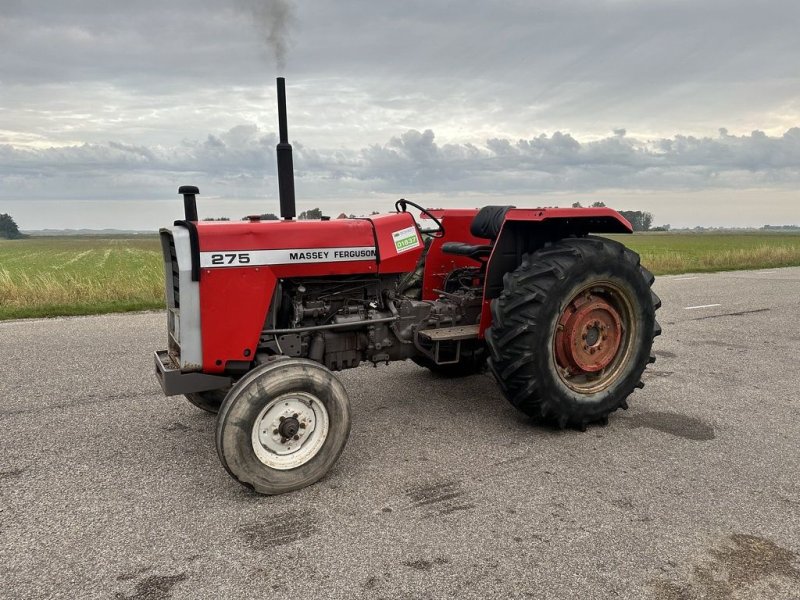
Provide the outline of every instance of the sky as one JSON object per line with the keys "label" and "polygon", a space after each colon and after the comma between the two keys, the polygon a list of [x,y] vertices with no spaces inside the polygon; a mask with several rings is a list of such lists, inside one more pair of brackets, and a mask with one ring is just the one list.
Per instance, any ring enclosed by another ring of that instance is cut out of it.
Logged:
{"label": "sky", "polygon": [[11,214],[22,229],[81,228],[155,229],[181,217],[180,185],[198,185],[200,217],[232,217],[278,210],[275,158],[276,131],[275,76],[286,76],[290,139],[294,148],[298,210],[319,207],[327,214],[388,211],[401,196],[432,207],[498,205],[559,206],[600,201],[621,210],[650,210],[657,224],[685,226],[753,226],[800,223],[800,3],[793,0],[509,0],[499,3],[444,0],[293,2],[286,0],[148,0],[124,3],[101,0],[3,0],[0,15],[0,210]]}

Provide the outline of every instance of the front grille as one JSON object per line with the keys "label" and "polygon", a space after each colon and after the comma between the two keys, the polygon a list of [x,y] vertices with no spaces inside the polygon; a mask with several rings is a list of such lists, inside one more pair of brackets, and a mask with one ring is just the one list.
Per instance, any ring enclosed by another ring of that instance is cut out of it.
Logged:
{"label": "front grille", "polygon": [[179,271],[173,236],[169,235],[169,257],[171,265],[172,281],[174,308],[179,309],[180,307]]}
{"label": "front grille", "polygon": [[168,348],[171,355],[180,353],[180,301],[179,270],[176,249],[173,236],[169,230],[164,229],[160,232],[165,272],[165,285],[168,333]]}
{"label": "front grille", "polygon": [[180,309],[179,269],[174,240],[172,233],[166,230],[161,230],[161,237],[162,249],[165,260],[165,279],[167,298],[167,308]]}

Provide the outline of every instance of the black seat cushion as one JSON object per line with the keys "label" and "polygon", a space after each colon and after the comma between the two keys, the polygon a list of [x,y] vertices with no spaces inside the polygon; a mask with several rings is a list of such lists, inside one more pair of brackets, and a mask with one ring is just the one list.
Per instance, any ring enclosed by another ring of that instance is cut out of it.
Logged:
{"label": "black seat cushion", "polygon": [[484,206],[475,216],[471,224],[470,231],[476,237],[489,239],[493,241],[498,237],[507,212],[515,206]]}
{"label": "black seat cushion", "polygon": [[474,245],[461,242],[447,242],[442,245],[441,249],[443,253],[445,253],[466,256],[477,259],[481,257],[488,257],[491,253],[492,249],[492,245]]}

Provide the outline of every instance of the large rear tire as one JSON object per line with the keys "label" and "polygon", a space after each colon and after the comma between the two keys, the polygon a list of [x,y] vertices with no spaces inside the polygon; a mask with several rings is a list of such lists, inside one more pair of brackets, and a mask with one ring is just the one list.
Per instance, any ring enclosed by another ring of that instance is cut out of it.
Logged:
{"label": "large rear tire", "polygon": [[490,352],[489,366],[510,403],[529,416],[565,426],[584,428],[588,423],[607,420],[609,414],[619,408],[627,408],[626,398],[638,387],[642,387],[641,376],[647,365],[655,360],[651,353],[653,338],[662,332],[654,316],[661,302],[650,288],[655,278],[640,264],[639,255],[617,242],[603,238],[587,237],[560,240],[524,256],[518,268],[504,277],[504,291],[492,303],[492,325],[485,333]]}
{"label": "large rear tire", "polygon": [[273,362],[257,367],[236,383],[224,401],[217,420],[216,443],[219,458],[230,475],[240,483],[260,493],[271,495],[292,491],[311,485],[324,476],[337,460],[347,442],[351,424],[349,400],[343,385],[327,368],[311,360],[291,358]]}

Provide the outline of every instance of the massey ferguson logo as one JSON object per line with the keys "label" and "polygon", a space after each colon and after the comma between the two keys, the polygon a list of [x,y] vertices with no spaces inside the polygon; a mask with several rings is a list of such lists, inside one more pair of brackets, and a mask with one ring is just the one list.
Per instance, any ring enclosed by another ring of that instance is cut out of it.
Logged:
{"label": "massey ferguson logo", "polygon": [[273,265],[357,261],[376,260],[376,254],[375,247],[364,247],[327,248],[321,249],[306,248],[269,250],[255,250],[247,252],[229,251],[205,252],[200,253],[201,268],[231,267],[242,266],[262,266]]}
{"label": "massey ferguson logo", "polygon": [[308,261],[324,261],[328,259],[329,251],[312,251],[308,252],[290,252],[289,256],[291,262]]}
{"label": "massey ferguson logo", "polygon": [[363,248],[359,249],[337,250],[332,252],[335,260],[353,260],[374,259],[376,255],[375,252],[375,248]]}
{"label": "massey ferguson logo", "polygon": [[361,248],[359,249],[342,249],[318,251],[290,251],[289,256],[291,262],[319,262],[349,260],[359,260],[375,257],[375,248]]}

